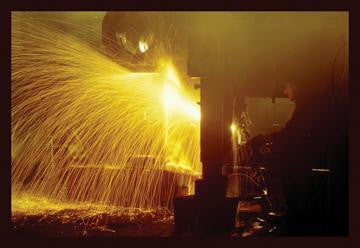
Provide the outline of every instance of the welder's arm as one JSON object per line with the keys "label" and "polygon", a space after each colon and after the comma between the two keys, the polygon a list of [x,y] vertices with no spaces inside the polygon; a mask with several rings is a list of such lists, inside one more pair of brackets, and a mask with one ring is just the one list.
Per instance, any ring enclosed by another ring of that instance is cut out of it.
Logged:
{"label": "welder's arm", "polygon": [[263,154],[263,152],[265,145],[270,142],[269,137],[268,135],[258,135],[249,140],[246,144],[247,149],[248,153],[248,156],[250,163],[257,163],[266,159],[266,154]]}
{"label": "welder's arm", "polygon": [[305,117],[303,111],[301,111],[297,108],[296,108],[291,118],[282,129],[276,132],[267,135],[268,139],[273,145],[278,146],[282,146],[287,145],[289,141],[294,142],[294,135],[300,132],[302,128],[306,114]]}
{"label": "welder's arm", "polygon": [[266,136],[261,134],[262,135],[258,135],[254,137],[247,142],[247,145],[251,147],[253,151],[254,150],[257,150],[266,143],[267,139]]}
{"label": "welder's arm", "polygon": [[293,143],[293,135],[298,126],[296,123],[299,121],[295,119],[297,119],[299,115],[299,111],[295,110],[293,115],[291,119],[287,122],[284,128],[277,132],[271,133],[272,134],[260,135],[256,136],[249,140],[246,144],[251,151],[251,155],[253,158],[253,160],[259,160],[263,155],[260,149],[267,144],[271,147],[271,151],[274,147],[276,151],[277,150],[287,145],[291,140]]}

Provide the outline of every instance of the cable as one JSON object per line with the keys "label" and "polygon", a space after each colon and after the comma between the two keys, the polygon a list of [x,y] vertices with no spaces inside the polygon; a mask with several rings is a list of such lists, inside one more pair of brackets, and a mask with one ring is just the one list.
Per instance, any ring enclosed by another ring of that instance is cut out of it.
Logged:
{"label": "cable", "polygon": [[229,177],[232,176],[240,175],[244,176],[248,178],[259,188],[264,192],[267,192],[264,194],[267,201],[271,209],[273,209],[273,206],[271,200],[269,198],[267,193],[268,191],[264,176],[263,175],[263,174],[260,169],[260,175],[262,179],[264,186],[262,186],[258,183],[250,176],[245,173],[238,172],[238,173],[231,174]]}

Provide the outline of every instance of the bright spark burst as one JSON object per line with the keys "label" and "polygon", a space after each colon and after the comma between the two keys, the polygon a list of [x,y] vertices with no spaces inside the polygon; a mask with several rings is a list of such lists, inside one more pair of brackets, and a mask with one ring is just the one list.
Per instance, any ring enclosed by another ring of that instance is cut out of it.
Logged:
{"label": "bright spark burst", "polygon": [[187,99],[181,96],[178,89],[177,85],[165,84],[163,91],[163,98],[162,96],[163,103],[167,111],[176,111],[185,114],[189,116],[194,120],[196,121],[200,121],[200,111],[199,107],[195,105]]}
{"label": "bright spark burst", "polygon": [[12,137],[12,194],[15,198],[25,192],[31,195],[55,199],[59,202],[82,202],[140,208],[172,207],[172,197],[177,193],[175,184],[179,184],[193,191],[193,180],[201,175],[199,142],[200,138],[200,110],[194,97],[195,93],[183,86],[170,59],[161,60],[157,72],[135,73],[115,63],[96,49],[59,30],[52,29],[40,22],[29,18],[20,22],[17,15],[13,12],[12,21],[12,89],[11,93]]}

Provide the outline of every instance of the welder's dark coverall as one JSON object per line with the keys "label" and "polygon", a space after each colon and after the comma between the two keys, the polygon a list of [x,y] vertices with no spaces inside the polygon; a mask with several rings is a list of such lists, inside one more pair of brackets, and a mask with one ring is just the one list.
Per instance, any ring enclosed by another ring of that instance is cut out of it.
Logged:
{"label": "welder's dark coverall", "polygon": [[314,223],[318,217],[315,204],[318,199],[313,199],[314,195],[314,188],[312,188],[312,168],[325,168],[325,151],[328,114],[325,103],[319,96],[306,95],[308,96],[296,99],[296,107],[291,118],[283,129],[270,135],[273,143],[272,152],[273,150],[273,166],[278,168],[280,171],[287,210],[287,219],[288,223],[299,225],[303,225]]}
{"label": "welder's dark coverall", "polygon": [[282,186],[286,204],[286,213],[287,223],[298,225],[303,225],[314,223],[314,211],[312,197],[312,168],[322,168],[324,160],[326,128],[328,117],[325,102],[318,96],[307,95],[295,100],[296,107],[291,118],[283,129],[278,132],[269,135],[272,142],[272,167],[279,170],[281,175]]}

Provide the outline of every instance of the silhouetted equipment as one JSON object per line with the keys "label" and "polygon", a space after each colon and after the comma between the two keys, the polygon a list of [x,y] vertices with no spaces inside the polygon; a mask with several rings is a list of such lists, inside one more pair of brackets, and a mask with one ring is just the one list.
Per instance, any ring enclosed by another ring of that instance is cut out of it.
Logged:
{"label": "silhouetted equipment", "polygon": [[[292,82],[313,93],[324,97],[323,106],[328,112],[328,125],[318,131],[326,132],[324,143],[323,159],[317,165],[308,165],[314,169],[326,169],[311,171],[327,185],[325,191],[319,194],[323,196],[329,193],[330,215],[340,213],[330,221],[332,226],[341,225],[336,233],[347,234],[347,132],[348,34],[348,13],[334,13],[243,12],[222,12],[210,13],[204,12],[193,15],[185,12],[171,15],[154,12],[136,15],[126,19],[127,13],[113,24],[115,13],[108,13],[103,22],[103,37],[106,50],[115,61],[121,64],[121,56],[138,58],[151,51],[151,47],[161,35],[161,27],[154,28],[149,20],[153,18],[162,19],[161,25],[173,24],[176,31],[171,44],[186,48],[187,54],[181,56],[178,64],[188,75],[201,77],[200,91],[201,99],[201,160],[203,167],[202,178],[195,182],[195,195],[174,198],[175,223],[178,230],[184,230],[191,227],[212,233],[227,231],[234,228],[238,202],[241,197],[226,197],[227,177],[221,173],[225,158],[232,149],[230,128],[235,112],[241,113],[246,110],[245,97],[258,97],[271,98],[274,104],[276,98],[283,97],[279,85],[288,82]],[[140,31],[135,35],[130,35],[134,40],[127,39],[128,21]],[[148,51],[143,52],[135,46],[142,39],[149,43]],[[253,163],[260,163],[263,158],[258,150],[254,150]],[[233,103],[236,98],[236,112]],[[315,103],[317,99],[309,99]]]}
{"label": "silhouetted equipment", "polygon": [[[282,96],[280,90],[275,90],[282,82],[293,82],[311,92],[325,95],[326,108],[329,112],[329,121],[334,123],[336,113],[332,103],[334,99],[328,90],[332,88],[332,72],[337,70],[343,72],[342,79],[335,82],[342,82],[342,90],[338,89],[332,92],[342,96],[338,106],[346,112],[346,79],[347,72],[345,68],[348,57],[343,53],[342,62],[338,64],[336,69],[333,62],[339,48],[347,43],[347,15],[342,15],[301,13],[297,14],[253,13],[202,13],[195,16],[189,28],[189,47],[188,74],[201,77],[201,160],[203,167],[203,178],[196,182],[195,196],[191,196],[175,199],[175,222],[178,228],[192,224],[208,231],[225,231],[233,228],[236,221],[230,221],[235,215],[237,198],[230,198],[225,196],[226,177],[222,175],[221,170],[227,152],[231,150],[229,130],[232,120],[233,98],[242,99],[243,104],[238,100],[238,106],[242,106],[240,112],[245,110],[244,97],[265,97],[274,99]],[[338,152],[339,157],[332,161],[323,157],[322,164],[309,166],[325,168],[336,166],[336,171],[331,170],[330,175],[319,176],[326,177],[326,182],[332,178],[341,181],[343,195],[333,193],[326,183],[325,191],[335,199],[342,199],[342,205],[337,204],[343,213],[347,205],[347,193],[345,172],[347,167],[347,158]],[[337,138],[326,140],[326,149],[339,146],[346,151],[346,114],[343,113],[341,124],[329,123],[328,135],[336,134]],[[343,224],[339,232],[346,233],[347,227]],[[335,218],[332,228],[342,218]],[[338,130],[332,129],[338,125],[342,125]],[[314,201],[320,201],[318,195]],[[330,154],[328,149],[324,154]]]}

